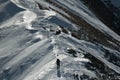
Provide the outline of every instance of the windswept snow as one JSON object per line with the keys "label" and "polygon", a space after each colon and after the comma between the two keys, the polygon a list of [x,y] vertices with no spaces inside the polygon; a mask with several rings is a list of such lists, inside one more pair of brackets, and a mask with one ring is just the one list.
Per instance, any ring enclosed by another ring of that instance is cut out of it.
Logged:
{"label": "windswept snow", "polygon": [[33,29],[32,26],[31,22],[36,18],[37,18],[37,15],[34,13],[30,11],[26,11],[26,12],[23,16],[23,23],[26,24],[26,28],[29,29]]}
{"label": "windswept snow", "polygon": [[[0,71],[0,80],[75,80],[76,77],[79,80],[81,80],[79,76],[87,75],[90,78],[98,78],[97,74],[98,70],[99,69],[93,70],[89,70],[91,69],[86,66],[88,63],[92,65],[92,60],[88,58],[84,56],[84,55],[88,54],[95,58],[106,66],[106,70],[108,68],[115,73],[120,74],[120,67],[107,59],[105,56],[106,52],[102,49],[108,50],[111,54],[114,53],[120,58],[120,52],[115,50],[113,50],[102,45],[102,48],[98,45],[92,43],[88,41],[81,40],[75,39],[77,38],[72,37],[70,30],[68,34],[62,32],[59,34],[55,34],[57,30],[63,31],[62,30],[61,26],[58,25],[49,20],[51,20],[51,19],[56,17],[56,16],[61,19],[61,23],[64,22],[71,26],[62,26],[62,27],[74,29],[76,30],[77,25],[73,24],[67,19],[61,16],[56,12],[52,10],[38,10],[37,6],[35,6],[35,2],[31,0],[21,0],[25,3],[20,2],[22,1],[20,0],[11,0],[13,3],[22,8],[26,11],[22,11],[17,14],[5,22],[0,26],[1,30],[0,31],[0,66],[1,64]],[[89,23],[99,30],[110,35],[117,40],[120,41],[120,37],[95,17],[96,16],[90,12],[81,2],[82,1],[76,0],[55,0],[60,4],[61,4],[69,9],[73,11],[84,19]],[[59,59],[60,61],[60,72],[61,76],[59,79],[57,72],[57,67],[56,60]],[[40,0],[41,4],[47,4],[44,0]],[[49,4],[49,6],[53,7],[56,11],[57,9],[56,7]],[[66,15],[67,15],[64,11],[60,11]],[[71,52],[67,51],[71,49]],[[32,4],[33,2],[33,5],[29,5]]]}
{"label": "windswept snow", "polygon": [[5,1],[0,1],[0,25],[4,22],[12,17],[21,11],[25,10],[23,9],[18,7],[9,0],[3,0]]}
{"label": "windswept snow", "polygon": [[56,14],[57,13],[51,10],[50,11],[46,10],[44,11],[45,13],[44,12],[45,16],[43,17],[47,18],[51,16],[55,16]]}
{"label": "windswept snow", "polygon": [[28,10],[26,11],[24,11],[17,14],[13,17],[8,20],[1,25],[0,28],[7,27],[8,27],[14,24],[15,25],[23,25],[24,26],[25,25],[27,29],[33,29],[31,23],[37,16],[36,14]]}
{"label": "windswept snow", "polygon": [[[95,15],[90,12],[91,11],[86,8],[82,6],[78,6],[80,4],[81,5],[82,5],[84,4],[79,1],[78,2],[80,3],[74,3],[77,1],[73,1],[73,4],[79,4],[77,6],[73,6],[73,5],[67,3],[70,1],[66,0],[67,1],[61,0],[55,0],[58,2],[64,6],[65,6],[75,13],[76,14],[84,19],[93,26],[97,29],[106,34],[106,32],[108,36],[109,35],[116,39],[116,40],[120,41],[120,36],[118,35],[109,28],[97,18],[96,19]],[[71,7],[72,6],[74,7]]]}

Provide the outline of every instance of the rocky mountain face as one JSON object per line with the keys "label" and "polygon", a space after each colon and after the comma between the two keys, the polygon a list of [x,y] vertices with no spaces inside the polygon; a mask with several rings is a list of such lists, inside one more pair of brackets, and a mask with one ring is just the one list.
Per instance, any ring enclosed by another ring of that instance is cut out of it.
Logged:
{"label": "rocky mountain face", "polygon": [[120,16],[120,12],[119,8],[114,5],[110,0],[13,0],[7,1],[11,5],[15,7],[8,6],[10,7],[7,11],[6,5],[3,4],[7,2],[3,2],[2,1],[1,11],[6,10],[5,13],[9,13],[11,16],[8,18],[3,18],[0,25],[0,80],[120,80]]}
{"label": "rocky mountain face", "polygon": [[[120,33],[120,11],[119,7],[114,4],[113,4],[111,0],[96,0],[98,1],[94,0],[81,0],[85,3],[84,4],[88,6],[90,10],[91,9],[93,12],[94,13],[95,13],[98,18],[110,28],[118,34],[120,35],[119,31]],[[119,2],[119,0],[118,0],[118,4]]]}

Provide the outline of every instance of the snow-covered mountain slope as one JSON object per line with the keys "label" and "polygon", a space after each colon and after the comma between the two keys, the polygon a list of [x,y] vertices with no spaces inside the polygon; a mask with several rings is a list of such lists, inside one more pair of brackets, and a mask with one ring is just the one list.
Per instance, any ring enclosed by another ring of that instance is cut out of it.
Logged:
{"label": "snow-covered mountain slope", "polygon": [[[118,5],[119,3],[120,6],[119,2],[120,2],[119,0],[81,0],[87,7],[88,5],[88,7],[99,19],[111,29],[119,35],[120,35],[119,31],[120,33],[120,10]],[[117,3],[118,3],[118,4],[114,4]]]}
{"label": "snow-covered mountain slope", "polygon": [[17,13],[24,10],[24,9],[18,7],[9,0],[0,0],[0,24],[3,24],[1,23],[15,15]]}
{"label": "snow-covered mountain slope", "polygon": [[[120,36],[107,26],[98,19],[80,0],[10,0],[13,4],[25,10],[19,12],[12,17],[5,21],[0,25],[0,80],[119,80],[120,78]],[[59,68],[56,62],[58,58],[60,62]]]}

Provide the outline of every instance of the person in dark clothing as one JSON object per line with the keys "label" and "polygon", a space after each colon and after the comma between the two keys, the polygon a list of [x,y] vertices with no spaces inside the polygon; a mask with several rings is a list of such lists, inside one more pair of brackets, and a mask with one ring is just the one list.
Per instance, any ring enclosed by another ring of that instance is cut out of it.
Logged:
{"label": "person in dark clothing", "polygon": [[58,58],[56,62],[57,68],[57,75],[60,79],[61,76],[60,69],[60,60]]}
{"label": "person in dark clothing", "polygon": [[60,60],[58,58],[56,62],[57,66],[61,67],[60,66]]}
{"label": "person in dark clothing", "polygon": [[61,32],[61,30],[57,30],[55,34],[55,35],[59,35]]}

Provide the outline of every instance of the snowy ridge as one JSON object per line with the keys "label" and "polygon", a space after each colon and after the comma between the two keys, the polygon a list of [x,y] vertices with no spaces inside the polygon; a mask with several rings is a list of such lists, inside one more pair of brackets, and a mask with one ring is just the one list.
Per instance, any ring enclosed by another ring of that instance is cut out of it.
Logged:
{"label": "snowy ridge", "polygon": [[[95,15],[90,12],[86,7],[81,7],[84,5],[79,1],[77,1],[79,0],[75,1],[70,0],[72,1],[65,0],[67,1],[61,0],[56,0],[55,2],[62,5],[63,6],[67,7],[69,9],[79,16],[86,20],[86,21],[92,25],[97,29],[106,34],[106,32],[108,36],[109,35],[116,39],[116,40],[120,41],[120,36],[118,35],[110,29],[99,20],[97,20],[99,19],[95,17]],[[42,2],[45,0],[41,0],[43,1],[40,1],[40,4],[44,3],[45,5],[45,2]],[[47,7],[51,6],[51,5],[46,3],[47,5],[50,5],[48,6]],[[69,2],[72,2],[72,4],[69,4]],[[82,5],[82,6],[79,6],[79,4]],[[73,6],[73,5],[77,5],[78,6]],[[53,6],[52,7],[56,10]],[[57,12],[59,10],[58,8]],[[71,7],[72,6],[74,7]]]}
{"label": "snowy ridge", "polygon": [[[91,80],[103,80],[106,75],[104,71],[111,71],[107,73],[109,73],[113,74],[113,78],[114,78],[114,74],[118,80],[119,80],[120,68],[119,62],[120,60],[120,52],[116,50],[113,50],[108,47],[106,47],[103,45],[97,44],[99,45],[84,40],[80,40],[72,36],[70,31],[68,31],[69,33],[67,34],[63,32],[61,26],[60,26],[50,20],[56,16],[60,18],[63,22],[68,24],[71,26],[62,26],[62,27],[66,28],[70,28],[74,30],[78,29],[77,28],[77,25],[70,23],[70,21],[55,11],[51,10],[53,9],[47,10],[39,10],[39,9],[35,1],[40,2],[38,3],[49,4],[47,5],[45,6],[52,5],[44,1],[46,0],[34,0],[36,1],[31,0],[11,0],[12,2],[21,8],[25,9],[25,11],[22,11],[17,14],[11,18],[1,25],[0,26],[1,30],[0,31],[0,66],[1,64],[0,71],[0,80],[86,80],[84,79]],[[108,34],[117,40],[120,41],[120,37],[106,26],[97,19],[94,14],[92,14],[79,0],[73,1],[75,0],[55,0],[55,1],[73,11],[84,19],[89,23],[92,25],[98,26],[96,28],[104,33]],[[56,61],[58,59],[61,61],[60,70],[61,77],[58,77]],[[114,59],[109,56],[107,52],[108,51],[110,55],[115,54],[113,58],[117,59],[115,64]],[[63,11],[60,12],[69,17],[71,17],[68,15]],[[102,70],[103,66],[105,66],[105,68],[103,72],[99,70]],[[74,7],[70,7],[75,4],[78,5]],[[111,80],[108,76],[105,79]],[[53,7],[57,10],[56,6],[51,6]],[[57,31],[61,31],[61,32],[57,34]],[[86,67],[92,64],[91,67]],[[95,62],[94,61],[94,59],[98,59]],[[94,63],[98,66],[96,67],[95,65],[94,67]],[[86,74],[87,78],[84,76]],[[110,60],[113,59],[113,61]]]}

